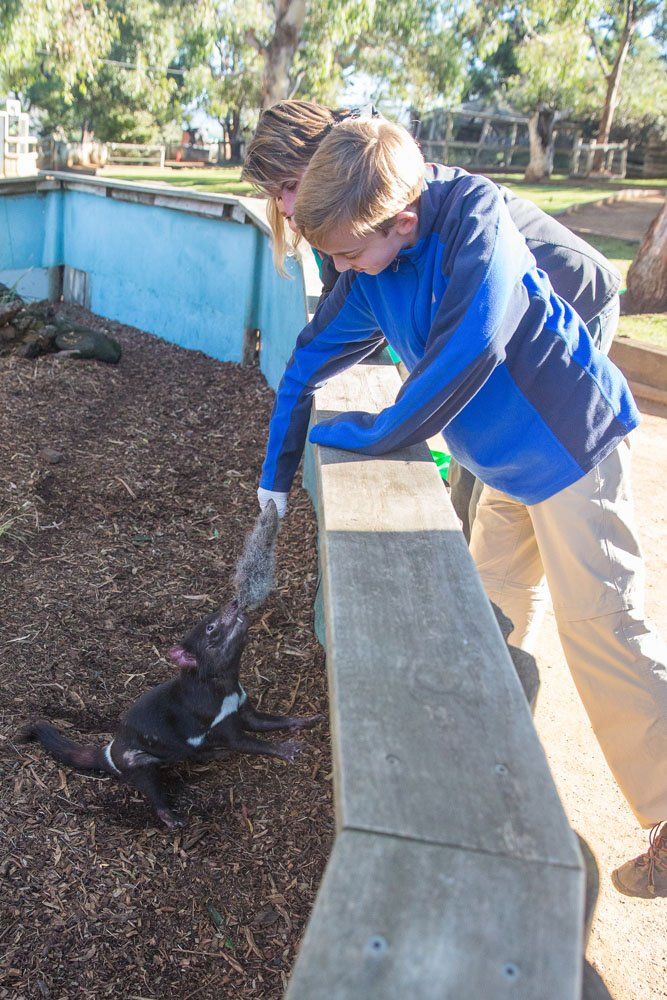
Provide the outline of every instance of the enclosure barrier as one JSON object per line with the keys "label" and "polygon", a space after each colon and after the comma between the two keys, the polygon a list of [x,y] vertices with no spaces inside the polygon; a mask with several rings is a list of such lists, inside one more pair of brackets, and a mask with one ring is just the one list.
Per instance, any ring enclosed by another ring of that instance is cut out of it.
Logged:
{"label": "enclosure barrier", "polygon": [[172,187],[45,170],[39,177],[0,181],[0,280],[26,298],[61,298],[82,304],[101,316],[142,329],[188,349],[197,349],[221,360],[242,362],[260,329],[266,349],[252,354],[272,387],[276,387],[303,318],[304,293],[300,270],[293,261],[288,268],[298,280],[286,281],[275,270],[266,231],[268,226],[255,209],[257,201]]}
{"label": "enclosure barrier", "polygon": [[[524,167],[529,158],[528,116],[498,111],[485,111],[472,109],[434,109],[415,123],[415,134],[427,159],[483,170],[509,170]],[[575,125],[562,122],[553,131],[554,159],[558,161],[558,170],[568,170],[571,177],[587,177],[593,173],[622,178],[627,174],[628,142],[599,144],[594,140],[587,142],[582,139],[579,130]]]}
{"label": "enclosure barrier", "polygon": [[21,111],[21,106],[18,100],[7,99],[5,108],[0,111],[0,177],[18,177],[37,174],[37,139],[29,134],[29,115]]}
{"label": "enclosure barrier", "polygon": [[[288,986],[287,1000],[376,1000],[498,998],[575,1000],[581,992],[584,876],[577,844],[563,812],[521,688],[441,480],[424,444],[377,459],[315,446],[307,449],[306,481],[318,513],[323,621],[325,625],[333,744],[336,839]],[[28,183],[0,184],[0,197],[7,195],[0,223],[0,281],[21,266],[81,276],[93,310],[232,360],[240,360],[245,329],[262,330],[261,365],[275,388],[298,329],[317,296],[310,255],[291,283],[277,276],[271,260],[262,206],[255,201],[57,175]],[[391,404],[401,384],[396,368],[388,362],[359,365],[316,392],[312,420],[355,409],[378,411]],[[186,288],[204,299],[208,325],[215,324],[217,339],[199,339],[198,319],[182,296]],[[222,328],[221,300],[233,319],[234,340]]]}
{"label": "enclosure barrier", "polygon": [[165,164],[165,145],[151,145],[110,142],[106,144],[108,165],[156,165],[162,168]]}
{"label": "enclosure barrier", "polygon": [[625,178],[627,169],[628,145],[628,140],[621,143],[598,143],[594,140],[588,143],[579,138],[575,143],[572,155],[570,175],[574,177],[587,177],[594,173],[600,173],[612,177]]}
{"label": "enclosure barrier", "polygon": [[[474,109],[449,109],[435,108],[414,123],[414,132],[426,159],[483,171],[524,169],[530,158],[528,127],[528,116],[505,112]],[[573,144],[580,132],[575,126],[562,123],[553,132],[554,160],[559,170],[567,170],[570,164]]]}

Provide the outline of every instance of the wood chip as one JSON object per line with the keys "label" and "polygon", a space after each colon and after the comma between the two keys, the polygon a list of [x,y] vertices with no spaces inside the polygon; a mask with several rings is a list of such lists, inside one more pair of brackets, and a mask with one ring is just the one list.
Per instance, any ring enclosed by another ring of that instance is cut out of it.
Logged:
{"label": "wood chip", "polygon": [[[10,403],[0,408],[0,466],[12,472],[0,482],[0,510],[25,511],[17,534],[0,534],[0,601],[4,610],[0,683],[3,840],[0,997],[75,997],[80,1000],[188,995],[204,1000],[230,995],[237,1000],[280,1000],[328,856],[334,832],[328,736],[324,727],[297,734],[307,752],[291,766],[265,758],[236,755],[205,766],[182,765],[164,773],[167,798],[188,824],[176,837],[161,826],[140,794],[110,778],[78,773],[54,762],[37,746],[17,743],[16,732],[33,717],[47,718],[78,743],[103,746],[121,715],[144,690],[173,676],[167,652],[205,612],[225,600],[236,560],[256,513],[255,492],[273,397],[258,369],[218,361],[96,317],[71,304],[59,304],[69,321],[107,329],[124,349],[116,368],[90,361],[59,365],[49,359],[0,358],[0,395]],[[327,712],[325,659],[311,628],[317,573],[316,525],[309,498],[295,485],[277,549],[278,588],[252,621],[240,677],[250,697],[266,711]],[[66,457],[52,465],[37,457],[45,445]],[[207,909],[208,901],[222,920],[218,928]]]}

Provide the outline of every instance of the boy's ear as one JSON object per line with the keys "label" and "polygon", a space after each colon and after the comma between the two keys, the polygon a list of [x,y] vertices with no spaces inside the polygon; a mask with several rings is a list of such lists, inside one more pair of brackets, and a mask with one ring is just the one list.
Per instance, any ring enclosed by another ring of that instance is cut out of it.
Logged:
{"label": "boy's ear", "polygon": [[398,234],[402,236],[410,236],[415,232],[418,226],[419,218],[417,212],[412,208],[408,207],[397,214],[394,218],[394,226]]}

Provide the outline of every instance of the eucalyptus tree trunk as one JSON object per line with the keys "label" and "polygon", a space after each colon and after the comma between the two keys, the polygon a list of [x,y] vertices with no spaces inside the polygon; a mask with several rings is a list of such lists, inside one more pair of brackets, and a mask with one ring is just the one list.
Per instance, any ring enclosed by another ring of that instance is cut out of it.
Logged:
{"label": "eucalyptus tree trunk", "polygon": [[628,296],[628,306],[635,312],[667,312],[667,199],[663,209],[653,221],[647,232],[637,255],[630,267],[627,278]]}
{"label": "eucalyptus tree trunk", "polygon": [[556,117],[556,111],[540,105],[536,111],[531,115],[528,121],[530,152],[530,160],[525,172],[524,180],[532,182],[538,182],[550,176],[553,170],[554,148],[554,141],[553,130]]}
{"label": "eucalyptus tree trunk", "polygon": [[275,27],[273,37],[264,50],[265,64],[262,85],[262,111],[277,102],[288,98],[291,90],[290,79],[292,66],[306,14],[306,0],[275,0]]}
{"label": "eucalyptus tree trunk", "polygon": [[636,11],[637,3],[633,0],[626,0],[625,6],[626,10],[625,22],[613,66],[607,77],[607,88],[604,106],[599,125],[597,139],[599,144],[608,144],[613,119],[620,97],[620,88],[622,73],[636,25]]}
{"label": "eucalyptus tree trunk", "polygon": [[229,149],[231,161],[235,163],[240,161],[241,119],[241,108],[234,108],[229,110],[225,118],[220,120],[222,125],[225,139],[225,144]]}

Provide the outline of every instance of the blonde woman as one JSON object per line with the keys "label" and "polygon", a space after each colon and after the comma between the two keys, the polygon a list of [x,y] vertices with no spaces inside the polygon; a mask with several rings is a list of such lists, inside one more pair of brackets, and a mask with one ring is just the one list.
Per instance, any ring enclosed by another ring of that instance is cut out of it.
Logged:
{"label": "blonde woman", "polygon": [[[313,102],[292,100],[277,103],[262,114],[255,134],[249,145],[242,176],[267,196],[267,215],[272,229],[274,261],[279,272],[284,273],[285,256],[294,252],[301,238],[294,221],[294,206],[303,174],[323,139],[341,122],[364,118],[380,118],[374,107],[333,109]],[[607,353],[618,325],[620,274],[602,255],[531,202],[513,195],[507,188],[499,187],[512,219],[533,254],[540,269],[546,272],[556,293],[570,303],[585,322],[595,345]],[[459,463],[453,460],[450,470],[451,499],[468,541],[482,484]],[[314,251],[323,284],[322,301],[334,286],[339,276],[331,257]],[[429,164],[440,180],[455,180],[465,173],[460,168]]]}
{"label": "blonde woman", "polygon": [[[241,178],[256,186],[267,198],[267,215],[273,234],[273,253],[277,270],[284,274],[285,258],[296,250],[301,238],[293,220],[294,206],[301,177],[322,140],[336,124],[364,116],[379,117],[374,107],[332,109],[317,103],[293,100],[275,104],[263,113],[254,136],[249,144]],[[314,250],[323,283],[323,295],[328,294],[339,276],[328,256],[324,258]],[[292,234],[286,233],[286,224]]]}

